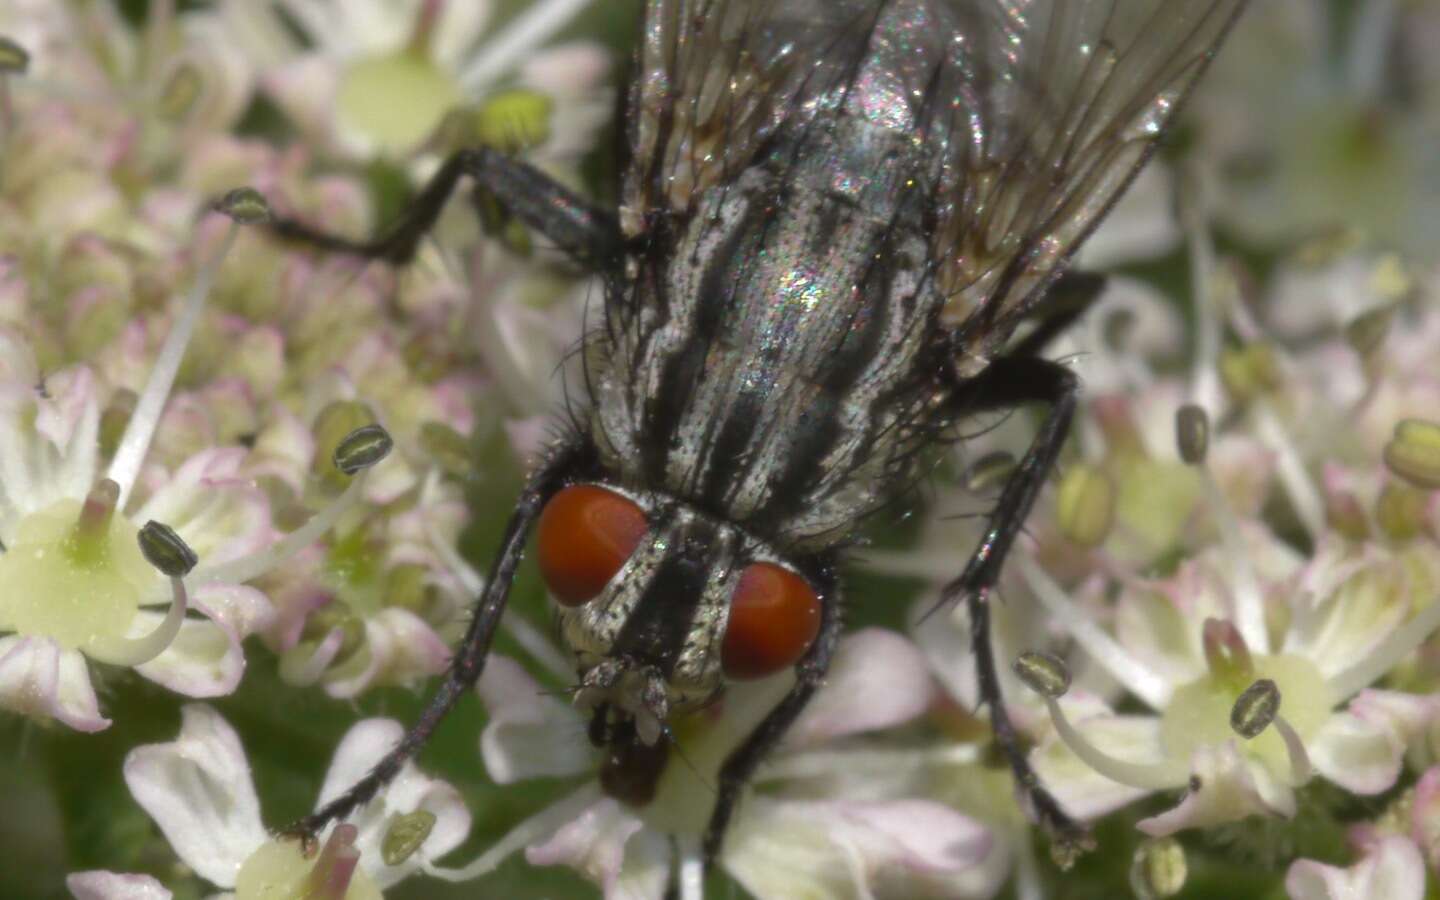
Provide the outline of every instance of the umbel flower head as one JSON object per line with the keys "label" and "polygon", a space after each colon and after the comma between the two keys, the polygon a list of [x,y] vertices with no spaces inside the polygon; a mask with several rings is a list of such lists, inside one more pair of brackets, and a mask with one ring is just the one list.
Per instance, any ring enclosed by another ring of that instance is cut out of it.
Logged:
{"label": "umbel flower head", "polygon": [[[14,329],[0,330],[5,368],[0,374],[0,579],[7,587],[0,599],[0,680],[0,702],[12,710],[89,731],[106,728],[85,660],[131,668],[148,678],[187,696],[216,696],[234,691],[243,670],[242,639],[267,624],[274,611],[263,594],[244,584],[312,542],[362,493],[365,469],[383,457],[389,438],[357,431],[337,448],[337,462],[353,482],[329,508],[283,538],[272,529],[267,498],[242,472],[244,448],[214,448],[198,452],[172,471],[143,468],[180,366],[217,271],[241,223],[266,215],[265,203],[253,191],[229,194],[219,207],[234,220],[219,250],[199,267],[118,436],[105,434],[103,409],[114,395],[87,366],[74,366],[43,377],[30,344]],[[187,618],[190,608],[205,618]]]}

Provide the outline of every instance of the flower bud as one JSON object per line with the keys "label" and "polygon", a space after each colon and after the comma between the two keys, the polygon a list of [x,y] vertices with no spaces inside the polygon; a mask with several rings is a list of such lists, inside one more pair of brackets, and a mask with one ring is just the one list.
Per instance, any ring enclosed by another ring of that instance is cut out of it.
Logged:
{"label": "flower bud", "polygon": [[1109,476],[1098,468],[1087,465],[1078,465],[1070,468],[1061,479],[1057,495],[1057,523],[1061,532],[1069,539],[1082,546],[1093,547],[1102,543],[1108,535],[1113,524],[1116,499],[1115,485]]}

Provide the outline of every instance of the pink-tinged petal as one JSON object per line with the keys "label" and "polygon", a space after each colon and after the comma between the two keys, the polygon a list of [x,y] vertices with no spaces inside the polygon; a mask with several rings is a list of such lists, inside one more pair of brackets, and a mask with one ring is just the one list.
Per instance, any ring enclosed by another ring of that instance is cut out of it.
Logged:
{"label": "pink-tinged petal", "polygon": [[1431,766],[1417,782],[1411,812],[1410,836],[1420,849],[1431,869],[1440,873],[1440,766]]}
{"label": "pink-tinged petal", "polygon": [[273,541],[276,535],[271,523],[269,503],[264,494],[241,473],[247,450],[232,447],[206,450],[188,459],[173,475],[134,515],[136,521],[156,520],[167,524],[181,534],[208,567],[256,552]]}
{"label": "pink-tinged petal", "polygon": [[74,650],[63,650],[50,638],[11,636],[0,637],[0,707],[37,719],[54,719],[78,731],[95,732],[108,728],[112,721],[100,715],[97,699],[83,655]]}
{"label": "pink-tinged petal", "polygon": [[1081,253],[1082,265],[1092,268],[1110,268],[1119,263],[1152,258],[1163,254],[1178,243],[1181,233],[1173,205],[1173,180],[1169,169],[1161,163],[1146,167],[1096,231],[1086,242]]}
{"label": "pink-tinged petal", "polygon": [[36,431],[52,443],[52,449],[59,456],[58,464],[48,464],[41,482],[47,495],[36,508],[62,498],[84,496],[93,486],[96,479],[100,398],[94,375],[87,368],[72,368],[45,377],[45,389],[49,399],[37,399],[34,425]]}
{"label": "pink-tinged petal", "polygon": [[[178,693],[197,698],[223,696],[233,693],[243,675],[245,664],[242,642],[245,636],[266,625],[274,615],[268,600],[257,590],[241,585],[210,583],[198,587],[191,596],[191,607],[206,615],[208,619],[186,619],[173,643],[154,660],[136,667],[139,674]],[[131,632],[142,634],[154,629],[162,617],[160,613],[143,610],[138,613]]]}
{"label": "pink-tinged petal", "polygon": [[275,407],[265,413],[266,424],[258,436],[246,461],[246,474],[252,477],[268,475],[278,478],[297,493],[303,491],[315,449],[314,435],[297,416],[282,407]]}
{"label": "pink-tinged petal", "polygon": [[325,680],[325,692],[334,698],[350,698],[377,684],[409,685],[424,678],[441,674],[448,664],[452,651],[427,622],[407,610],[388,607],[365,619],[366,647],[351,660],[330,671]]}
{"label": "pink-tinged petal", "polygon": [[1399,774],[1404,745],[1394,730],[1356,715],[1353,710],[1332,714],[1306,744],[1306,750],[1316,770],[1322,775],[1353,793],[1365,795],[1375,794],[1391,788]]}
{"label": "pink-tinged petal", "polygon": [[339,80],[339,69],[333,62],[320,53],[297,58],[291,62],[271,70],[262,77],[262,87],[306,136],[325,145],[336,140],[333,131],[335,102]]}
{"label": "pink-tinged petal", "polygon": [[589,771],[593,764],[593,755],[586,740],[581,739],[586,724],[573,707],[541,688],[518,663],[506,657],[496,656],[488,660],[477,690],[490,716],[480,739],[481,754],[490,777],[498,783],[507,784],[530,778],[567,776]]}
{"label": "pink-tinged petal", "polygon": [[606,900],[641,900],[662,898],[668,878],[670,851],[668,843],[662,835],[645,829],[640,819],[611,798],[605,798],[586,809],[573,820],[562,827],[546,842],[526,848],[525,857],[533,865],[567,865],[601,886]]}
{"label": "pink-tinged petal", "polygon": [[[355,844],[361,853],[361,864],[380,888],[388,887],[419,870],[424,862],[438,858],[462,843],[470,830],[471,816],[458,791],[446,782],[426,775],[408,761],[383,792],[348,820],[359,828]],[[395,746],[405,733],[402,724],[390,719],[367,719],[358,723],[347,732],[336,751],[317,802],[317,807],[338,796],[371,770],[381,757]],[[429,836],[416,853],[398,866],[385,866],[380,852],[384,838],[395,818],[422,809],[432,812],[436,819]]]}
{"label": "pink-tinged petal", "polygon": [[1167,836],[1187,828],[1206,827],[1238,821],[1250,815],[1291,817],[1295,812],[1294,791],[1273,778],[1265,767],[1244,757],[1237,748],[1233,740],[1220,745],[1206,745],[1197,749],[1192,758],[1192,784],[1178,805],[1167,812],[1140,821],[1136,827],[1154,837]]}
{"label": "pink-tinged petal", "polygon": [[237,734],[217,712],[201,703],[182,706],[182,728],[175,742],[138,746],[127,755],[123,770],[127,784],[136,800],[154,820],[181,859],[204,878],[223,888],[233,888],[239,867],[250,854],[269,838],[262,822],[248,762]]}
{"label": "pink-tinged petal", "polygon": [[552,433],[552,418],[546,415],[514,419],[505,419],[503,425],[509,442],[516,455],[521,459],[533,459],[538,457],[548,443]]}
{"label": "pink-tinged petal", "polygon": [[839,645],[824,684],[787,736],[787,742],[797,745],[812,744],[839,737],[894,727],[918,717],[930,708],[936,693],[925,659],[917,647],[903,636],[887,629],[865,628],[846,637]]}
{"label": "pink-tinged petal", "polygon": [[835,801],[777,801],[756,796],[749,802],[729,833],[722,860],[729,873],[755,896],[766,898],[811,896],[908,898],[918,896],[989,897],[997,891],[1006,873],[984,865],[995,843],[989,830],[941,804],[920,800],[867,803]]}
{"label": "pink-tinged petal", "polygon": [[1430,727],[1440,719],[1440,694],[1420,695],[1373,689],[1367,689],[1360,692],[1349,704],[1349,712],[1374,725],[1390,730],[1404,746],[1409,747],[1422,740]]}
{"label": "pink-tinged petal", "polygon": [[67,876],[66,886],[75,900],[169,900],[174,895],[150,875],[118,873],[100,870],[75,873]]}
{"label": "pink-tinged petal", "polygon": [[579,94],[596,90],[607,76],[612,62],[611,54],[600,44],[588,40],[552,45],[540,51],[520,66],[517,80],[528,86],[549,94]]}
{"label": "pink-tinged petal", "polygon": [[[1042,781],[1069,813],[1081,819],[1095,819],[1150,793],[1147,789],[1118,783],[1102,775],[1075,755],[1058,736],[1051,736],[1032,753],[1031,762]],[[1161,737],[1161,719],[1153,716],[1117,716],[1103,708],[1087,713],[1077,709],[1078,704],[1068,695],[1060,702],[1076,728],[1086,740],[1110,757],[1140,766],[1160,765],[1165,758]]]}
{"label": "pink-tinged petal", "polygon": [[1417,847],[1408,838],[1392,836],[1377,843],[1359,863],[1347,869],[1323,864],[1310,860],[1298,860],[1288,870],[1285,883],[1290,900],[1368,900],[1374,898],[1388,900],[1421,900],[1425,892],[1425,864]]}

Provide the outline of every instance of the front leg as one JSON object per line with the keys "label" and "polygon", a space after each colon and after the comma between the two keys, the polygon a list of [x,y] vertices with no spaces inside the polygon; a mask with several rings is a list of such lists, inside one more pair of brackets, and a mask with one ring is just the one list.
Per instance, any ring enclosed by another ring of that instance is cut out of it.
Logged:
{"label": "front leg", "polygon": [[833,562],[823,565],[823,583],[817,584],[822,592],[821,626],[815,641],[795,667],[796,681],[784,698],[776,705],[724,762],[718,776],[717,797],[703,840],[703,856],[708,869],[717,859],[729,824],[744,788],[765,756],[777,745],[802,712],[824,680],[838,642],[841,623],[841,596]]}
{"label": "front leg", "polygon": [[506,211],[551,240],[558,249],[586,268],[607,268],[617,260],[624,242],[616,219],[535,168],[487,147],[458,151],[447,160],[383,236],[367,241],[356,241],[315,228],[293,219],[279,218],[272,222],[269,229],[280,237],[324,249],[402,265],[414,258],[420,240],[431,230],[462,176],[469,176]]}
{"label": "front leg", "polygon": [[954,400],[957,415],[1013,406],[1028,402],[1049,403],[1050,411],[1022,460],[1006,481],[985,532],[962,574],[943,588],[941,605],[964,601],[971,620],[972,642],[981,702],[989,707],[995,741],[1007,758],[1017,782],[1028,797],[1039,822],[1066,853],[1087,846],[1089,838],[1082,826],[1069,817],[1033,771],[1004,705],[990,635],[989,601],[1004,561],[1055,462],[1066,437],[1078,400],[1079,379],[1066,367],[1032,356],[998,358],[974,378],[958,387]]}

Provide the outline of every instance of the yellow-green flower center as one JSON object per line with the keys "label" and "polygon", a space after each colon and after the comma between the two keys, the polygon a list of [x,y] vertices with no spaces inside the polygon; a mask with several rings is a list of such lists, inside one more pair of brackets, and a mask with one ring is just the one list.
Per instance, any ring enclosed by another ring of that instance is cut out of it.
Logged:
{"label": "yellow-green flower center", "polygon": [[375,142],[383,152],[401,153],[411,150],[431,133],[448,110],[458,105],[464,96],[452,76],[424,55],[406,49],[392,55],[361,60],[352,65],[343,75],[337,97],[337,116],[342,125]]}
{"label": "yellow-green flower center", "polygon": [[1210,672],[1176,690],[1163,714],[1161,736],[1167,757],[1187,760],[1199,746],[1220,744],[1232,739],[1240,740],[1246,753],[1261,760],[1276,774],[1290,772],[1289,754],[1277,728],[1267,728],[1255,738],[1243,742],[1231,728],[1231,713],[1237,699],[1256,679],[1269,678],[1275,682],[1281,696],[1279,712],[1303,741],[1314,735],[1328,718],[1336,700],[1328,683],[1314,663],[1304,657],[1283,654],[1253,657],[1253,671],[1241,678],[1239,672]]}
{"label": "yellow-green flower center", "polygon": [[[331,900],[331,895],[318,890],[313,874],[317,860],[313,857],[308,859],[301,853],[301,841],[282,839],[267,842],[249,856],[241,866],[236,876],[235,895],[238,900]],[[348,886],[343,896],[344,900],[382,900],[382,893],[364,871],[357,867],[350,876]]]}
{"label": "yellow-green flower center", "polygon": [[80,527],[83,503],[68,498],[21,520],[13,545],[0,558],[0,628],[24,635],[50,637],[66,649],[85,649],[94,643],[125,637],[141,602],[165,595],[163,579],[144,558],[137,543],[138,529],[118,514],[90,530]]}

